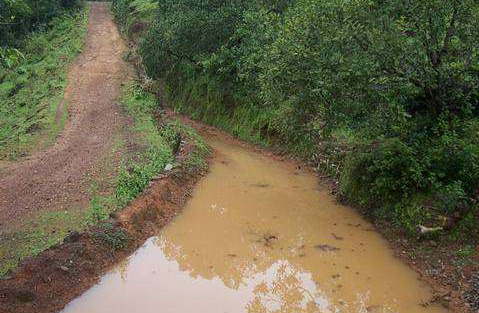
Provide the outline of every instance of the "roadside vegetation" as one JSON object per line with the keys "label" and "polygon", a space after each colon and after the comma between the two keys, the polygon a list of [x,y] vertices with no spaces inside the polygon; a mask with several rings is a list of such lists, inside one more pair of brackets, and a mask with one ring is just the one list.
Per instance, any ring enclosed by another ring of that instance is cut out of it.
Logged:
{"label": "roadside vegetation", "polygon": [[[128,239],[125,233],[114,228],[108,221],[112,213],[126,206],[148,187],[152,178],[177,166],[175,156],[184,140],[197,147],[183,161],[187,169],[197,170],[206,166],[204,158],[209,148],[193,130],[175,121],[158,120],[159,106],[153,94],[146,92],[138,81],[126,82],[120,102],[128,122],[124,127],[122,134],[115,138],[111,149],[98,161],[99,181],[93,180],[89,192],[91,199],[89,206],[84,209],[68,208],[64,210],[50,210],[13,225],[3,225],[0,234],[0,276],[5,276],[23,260],[36,255],[60,242],[71,233],[86,231],[93,226],[101,230],[96,232],[97,239],[110,244],[115,250],[125,247]],[[66,83],[66,71],[69,64],[82,49],[87,29],[89,6],[82,1],[9,1],[0,3],[0,104],[0,160],[11,160],[26,155],[34,148],[53,142],[67,119],[68,102],[61,104]]]}
{"label": "roadside vegetation", "polygon": [[63,110],[57,113],[66,83],[65,70],[69,63],[81,50],[84,40],[87,22],[87,8],[83,5],[83,1],[66,1],[62,4],[58,1],[43,1],[40,7],[37,2],[7,1],[0,4],[0,104],[0,159],[12,159],[27,154],[33,145],[39,144],[39,139],[45,144],[52,141],[59,132],[66,117],[66,102]]}
{"label": "roadside vegetation", "polygon": [[[338,198],[359,208],[376,220],[384,220],[412,235],[417,235],[420,229],[432,235],[474,244],[478,241],[479,160],[479,8],[475,1],[383,1],[247,0],[228,2],[185,0],[148,1],[144,0],[113,0],[113,8],[118,20],[129,32],[142,28],[139,51],[148,76],[162,82],[166,103],[178,111],[226,130],[241,138],[267,145],[279,144],[293,153],[311,161],[338,182]],[[138,17],[149,13],[147,21]]]}
{"label": "roadside vegetation", "polygon": [[112,213],[126,206],[149,186],[151,179],[167,170],[172,170],[176,165],[175,156],[181,144],[181,140],[185,140],[196,146],[195,153],[191,153],[185,161],[185,166],[192,170],[204,169],[206,165],[204,157],[209,153],[207,145],[192,129],[175,121],[165,121],[161,126],[156,118],[158,107],[152,94],[145,92],[137,83],[130,83],[124,90],[121,103],[126,114],[132,119],[132,123],[128,127],[127,134],[128,140],[119,140],[113,149],[120,149],[129,147],[130,152],[124,155],[119,169],[112,181],[107,183],[107,188],[99,188],[98,184],[94,183],[90,191],[92,197],[89,207],[85,210],[72,210],[48,212],[31,220],[26,221],[19,227],[20,231],[9,234],[3,234],[4,238],[0,241],[0,275],[6,275],[9,269],[15,268],[20,261],[26,258],[37,254],[60,242],[71,233],[84,231],[92,226],[99,225],[103,231],[97,234],[98,239],[111,244],[113,248],[120,249],[125,246],[128,239],[125,233],[114,229],[107,221]]}
{"label": "roadside vegetation", "polygon": [[142,192],[147,188],[153,178],[165,171],[171,171],[176,165],[175,156],[179,150],[182,141],[187,140],[197,147],[196,152],[189,156],[195,161],[187,160],[187,167],[192,162],[196,162],[191,169],[205,168],[204,158],[209,152],[207,145],[192,129],[176,121],[157,120],[159,109],[156,100],[152,94],[145,91],[138,83],[133,83],[126,87],[121,102],[126,114],[132,118],[133,124],[128,127],[128,143],[124,142],[133,148],[133,152],[125,156],[121,162],[120,169],[116,175],[113,191],[110,195],[104,196],[94,194],[89,209],[86,214],[86,224],[90,226],[108,218],[111,213],[128,205]]}

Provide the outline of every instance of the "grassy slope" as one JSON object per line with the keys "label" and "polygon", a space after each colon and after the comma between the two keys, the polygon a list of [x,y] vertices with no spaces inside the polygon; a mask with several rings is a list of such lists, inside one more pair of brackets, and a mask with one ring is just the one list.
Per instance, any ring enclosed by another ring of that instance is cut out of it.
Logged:
{"label": "grassy slope", "polygon": [[26,41],[25,52],[25,58],[21,64],[12,71],[8,72],[0,85],[0,115],[2,119],[0,123],[0,159],[12,159],[25,154],[42,139],[44,143],[51,142],[59,132],[66,118],[66,112],[58,125],[55,120],[57,109],[63,96],[63,92],[66,85],[66,70],[72,59],[81,51],[84,41],[88,19],[88,7],[77,13],[54,19],[51,23],[52,27],[49,31],[32,33]]}

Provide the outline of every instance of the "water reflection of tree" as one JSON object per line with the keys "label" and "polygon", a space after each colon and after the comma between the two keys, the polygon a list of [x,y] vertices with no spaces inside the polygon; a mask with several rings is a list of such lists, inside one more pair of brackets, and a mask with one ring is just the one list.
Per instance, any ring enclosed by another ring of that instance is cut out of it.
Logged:
{"label": "water reflection of tree", "polygon": [[[310,274],[306,274],[302,269],[280,258],[284,253],[265,248],[263,244],[253,241],[247,251],[243,251],[244,255],[229,256],[227,252],[229,251],[228,247],[219,247],[213,251],[208,251],[208,255],[202,256],[195,252],[198,246],[198,242],[190,239],[180,243],[173,241],[178,238],[166,238],[159,237],[154,243],[161,247],[167,259],[177,261],[181,270],[188,272],[190,276],[194,278],[201,277],[205,279],[212,279],[217,276],[228,287],[236,290],[243,286],[255,286],[253,290],[253,297],[246,307],[248,312],[260,313],[301,312],[307,313],[318,312],[328,312],[328,301],[324,295],[318,293]],[[221,263],[222,266],[211,267],[211,263]],[[239,241],[246,240],[251,240],[251,238],[243,238]],[[218,261],[227,258],[225,262]]]}
{"label": "water reflection of tree", "polygon": [[[314,296],[316,290],[309,290],[305,283],[304,277],[298,268],[292,267],[288,262],[284,261],[278,263],[278,268],[273,271],[275,275],[271,282],[264,281],[256,285],[253,291],[254,297],[247,305],[248,312],[255,313],[259,312],[263,313],[302,312],[307,313],[320,312],[320,306],[325,309],[328,305],[327,300],[321,297],[319,298]],[[319,305],[316,301],[323,300]]]}
{"label": "water reflection of tree", "polygon": [[126,282],[130,260],[130,258],[128,257],[118,263],[115,269],[119,272],[121,280],[124,282]]}
{"label": "water reflection of tree", "polygon": [[[266,270],[272,263],[269,256],[258,251],[253,258],[230,253],[227,248],[219,248],[215,251],[209,251],[207,256],[200,255],[195,251],[196,245],[194,241],[183,242],[181,246],[170,240],[165,240],[160,237],[154,243],[161,246],[166,258],[170,260],[176,260],[179,266],[181,271],[187,271],[192,278],[202,277],[206,279],[212,279],[217,276],[227,287],[234,289],[238,289],[245,279],[260,271]],[[224,260],[221,267],[217,266],[220,260]]]}

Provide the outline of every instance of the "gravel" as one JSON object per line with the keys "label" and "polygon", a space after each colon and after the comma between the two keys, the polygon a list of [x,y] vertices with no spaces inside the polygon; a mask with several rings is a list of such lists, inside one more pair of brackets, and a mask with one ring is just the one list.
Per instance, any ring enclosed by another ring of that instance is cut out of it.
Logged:
{"label": "gravel", "polygon": [[470,284],[470,290],[465,294],[465,298],[471,306],[472,310],[472,312],[479,312],[479,273],[475,273],[471,279]]}

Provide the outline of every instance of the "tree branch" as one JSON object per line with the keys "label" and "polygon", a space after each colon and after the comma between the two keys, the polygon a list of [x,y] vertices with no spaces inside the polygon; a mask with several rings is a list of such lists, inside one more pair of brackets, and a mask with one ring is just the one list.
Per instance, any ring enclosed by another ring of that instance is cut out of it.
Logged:
{"label": "tree branch", "polygon": [[452,37],[454,35],[456,28],[456,23],[458,12],[459,11],[457,6],[455,6],[454,9],[453,15],[452,17],[443,42],[443,46],[441,52],[441,54],[447,54]]}

